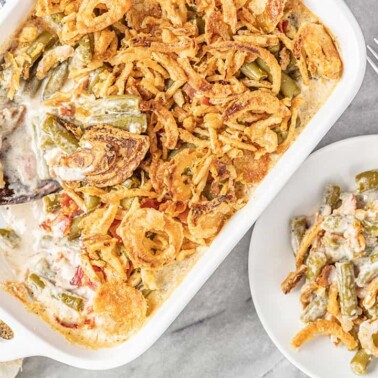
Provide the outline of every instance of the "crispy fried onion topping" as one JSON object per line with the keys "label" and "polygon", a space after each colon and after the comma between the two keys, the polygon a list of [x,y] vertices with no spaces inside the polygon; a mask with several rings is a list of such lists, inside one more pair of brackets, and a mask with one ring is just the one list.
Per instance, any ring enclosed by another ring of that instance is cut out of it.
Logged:
{"label": "crispy fried onion topping", "polygon": [[265,31],[269,32],[273,31],[283,16],[285,7],[287,0],[253,0],[250,5],[251,10],[252,9],[258,23]]}
{"label": "crispy fried onion topping", "polygon": [[147,312],[147,305],[146,300],[140,291],[128,285],[122,281],[113,281],[102,284],[96,293],[93,303],[93,309],[96,314],[100,315],[100,320],[102,320],[104,330],[110,335],[126,335],[140,328],[143,324],[145,320]]}
{"label": "crispy fried onion topping", "polygon": [[349,350],[353,350],[358,346],[358,342],[354,338],[352,335],[344,331],[342,327],[335,321],[323,320],[317,320],[311,323],[303,329],[293,338],[291,343],[294,348],[299,348],[305,343],[309,341],[314,338],[317,334],[324,335],[333,335],[343,343]]}
{"label": "crispy fried onion topping", "polygon": [[160,212],[152,208],[143,208],[137,210],[128,216],[124,218],[118,230],[118,234],[122,239],[128,256],[136,267],[142,267],[150,269],[157,269],[174,261],[178,252],[179,252],[183,241],[183,229],[182,225],[171,217]]}
{"label": "crispy fried onion topping", "polygon": [[[307,67],[312,77],[324,77],[328,79],[339,79],[342,73],[342,63],[338,52],[332,39],[326,30],[323,25],[312,23],[306,23],[301,26],[295,39],[294,52],[295,57],[303,62]],[[308,74],[304,74],[304,78],[308,77]]]}
{"label": "crispy fried onion topping", "polygon": [[131,7],[131,0],[83,0],[77,15],[77,28],[84,33],[94,32],[102,30],[120,20]]}
{"label": "crispy fried onion topping", "polygon": [[116,128],[109,126],[103,125],[101,126],[92,126],[86,129],[84,136],[80,142],[81,148],[69,155],[62,156],[57,166],[73,170],[80,170],[86,177],[82,181],[91,186],[103,187],[116,185],[121,183],[131,176],[134,171],[140,164],[147,152],[149,147],[149,137],[135,134]]}
{"label": "crispy fried onion topping", "polygon": [[206,239],[214,237],[220,230],[226,220],[232,209],[230,205],[226,200],[226,196],[222,196],[213,200],[194,204],[189,212],[188,219],[188,227],[191,234],[197,236],[195,237]]}

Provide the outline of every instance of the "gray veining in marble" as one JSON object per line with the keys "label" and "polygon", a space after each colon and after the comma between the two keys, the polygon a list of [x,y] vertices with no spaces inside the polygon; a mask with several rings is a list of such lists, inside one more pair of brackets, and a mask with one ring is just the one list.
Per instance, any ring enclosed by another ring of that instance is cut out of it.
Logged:
{"label": "gray veining in marble", "polygon": [[[29,358],[25,360],[23,371],[19,374],[19,378],[66,378],[74,376],[82,378],[113,378],[117,377],[140,378],[144,377],[165,378],[175,377],[194,378],[200,377],[281,378],[301,378],[306,377],[289,363],[274,346],[262,327],[257,316],[250,296],[247,267],[250,231],[240,242],[235,249],[166,332],[145,354],[126,366],[106,372],[93,372],[75,369],[44,358]],[[369,67],[363,86],[354,102],[320,144],[319,147],[353,136],[378,133],[378,78]],[[378,0],[346,0],[360,23],[368,43],[373,43],[373,36],[378,36]]]}

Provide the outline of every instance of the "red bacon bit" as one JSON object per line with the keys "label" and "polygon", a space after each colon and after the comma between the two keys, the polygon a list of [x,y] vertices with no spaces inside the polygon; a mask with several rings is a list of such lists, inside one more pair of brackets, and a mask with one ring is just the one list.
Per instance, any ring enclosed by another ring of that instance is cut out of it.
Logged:
{"label": "red bacon bit", "polygon": [[75,113],[74,108],[73,106],[69,105],[65,105],[60,108],[60,114],[65,117],[73,117]]}
{"label": "red bacon bit", "polygon": [[46,232],[50,233],[51,231],[51,229],[50,222],[46,221],[42,223],[41,222],[40,227],[42,227]]}
{"label": "red bacon bit", "polygon": [[85,283],[85,286],[89,287],[91,290],[96,291],[98,286],[97,284],[89,280]]}
{"label": "red bacon bit", "polygon": [[84,272],[81,266],[77,266],[75,271],[75,275],[74,276],[70,282],[70,283],[72,286],[76,286],[78,287],[82,286],[82,281],[84,276]]}
{"label": "red bacon bit", "polygon": [[209,106],[211,105],[210,103],[210,99],[207,97],[203,97],[201,100],[202,104]]}
{"label": "red bacon bit", "polygon": [[41,226],[45,231],[50,232],[51,232],[53,228],[57,228],[61,231],[63,235],[67,235],[69,233],[70,227],[72,222],[69,216],[59,213],[54,219],[50,220],[48,220],[40,224],[40,228]]}
{"label": "red bacon bit", "polygon": [[61,212],[66,215],[67,215],[71,218],[73,218],[81,214],[81,211],[75,201],[69,196],[65,193],[64,193],[60,195],[60,204],[62,209]]}
{"label": "red bacon bit", "polygon": [[161,203],[156,200],[158,199],[151,198],[146,200],[139,206],[142,208],[152,208],[156,210],[158,210]]}
{"label": "red bacon bit", "polygon": [[277,27],[278,27],[279,31],[282,33],[286,33],[288,31],[289,21],[287,20],[282,20],[284,21],[280,21]]}
{"label": "red bacon bit", "polygon": [[95,326],[95,319],[93,318],[88,319],[90,318],[84,320],[84,324],[85,328],[89,329],[93,329]]}
{"label": "red bacon bit", "polygon": [[79,328],[79,324],[77,323],[69,323],[63,320],[62,320],[57,316],[55,316],[55,319],[57,323],[66,328],[73,329],[77,329]]}

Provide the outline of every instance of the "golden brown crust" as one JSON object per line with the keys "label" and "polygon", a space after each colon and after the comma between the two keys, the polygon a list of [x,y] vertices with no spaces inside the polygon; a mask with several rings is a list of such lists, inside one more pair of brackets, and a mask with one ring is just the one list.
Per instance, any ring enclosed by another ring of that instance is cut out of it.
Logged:
{"label": "golden brown crust", "polygon": [[133,331],[140,328],[145,321],[147,310],[147,304],[145,299],[141,292],[121,281],[112,281],[101,285],[96,294],[93,304],[93,308],[95,312],[105,318],[105,322],[104,327],[107,333],[111,335],[128,335]]}

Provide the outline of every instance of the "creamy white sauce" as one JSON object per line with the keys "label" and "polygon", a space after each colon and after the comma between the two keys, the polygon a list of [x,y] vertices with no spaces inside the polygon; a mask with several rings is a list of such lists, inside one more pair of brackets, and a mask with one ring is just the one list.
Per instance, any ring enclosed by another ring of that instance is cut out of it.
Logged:
{"label": "creamy white sauce", "polygon": [[37,201],[26,204],[7,206],[0,207],[0,213],[4,219],[7,225],[17,233],[21,240],[18,248],[1,251],[4,255],[15,275],[20,280],[24,280],[29,269],[29,267],[36,263],[43,255],[38,248],[43,233],[38,225],[42,222],[43,216],[41,201]]}

